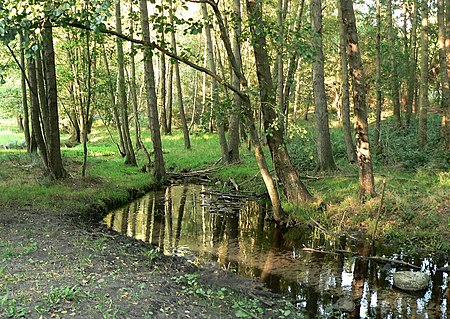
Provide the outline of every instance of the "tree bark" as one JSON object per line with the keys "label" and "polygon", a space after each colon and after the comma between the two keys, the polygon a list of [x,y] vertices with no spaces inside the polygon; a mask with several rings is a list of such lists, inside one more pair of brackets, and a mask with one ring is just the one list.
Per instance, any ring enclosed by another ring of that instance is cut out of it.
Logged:
{"label": "tree bark", "polygon": [[356,145],[359,173],[359,196],[361,200],[376,196],[372,166],[367,117],[366,92],[364,74],[362,65],[357,33],[356,22],[352,0],[340,0],[342,11],[342,22],[345,28],[347,36],[347,52],[349,59],[350,72],[352,82],[354,110],[355,116],[354,118]]}
{"label": "tree bark", "polygon": [[[122,121],[122,131],[124,143],[125,159],[125,165],[131,165],[136,166],[137,164],[132,142],[129,128],[128,115],[128,105],[126,88],[125,79],[123,43],[123,40],[119,38],[116,38],[117,61],[118,73],[118,101],[120,106]],[[120,0],[117,0],[115,7],[115,14],[116,28],[117,32],[122,33],[121,12],[121,4]]]}
{"label": "tree bark", "polygon": [[[151,50],[147,45],[144,48],[144,80],[147,93],[147,105],[150,116],[151,133],[154,153],[154,176],[156,184],[161,186],[165,178],[166,173],[163,155],[159,121],[158,117],[157,102],[154,71],[153,66]],[[143,39],[145,42],[150,43],[150,33],[148,16],[147,1],[145,0],[140,0],[141,24]]]}
{"label": "tree bark", "polygon": [[441,14],[446,16],[446,21],[442,22],[444,26],[445,33],[444,35],[445,63],[446,61],[445,68],[446,72],[445,73],[447,78],[446,79],[447,83],[442,86],[445,88],[445,98],[443,98],[443,112],[441,128],[441,134],[444,142],[444,146],[446,151],[450,151],[450,94],[449,90],[450,86],[450,77],[448,76],[450,60],[450,0],[438,0],[442,1],[443,11],[445,11]]}
{"label": "tree bark", "polygon": [[418,10],[418,4],[416,0],[412,2],[413,8],[411,26],[411,43],[409,51],[409,60],[408,71],[407,90],[406,113],[406,125],[409,126],[411,118],[413,114],[413,105],[414,103],[417,110],[417,102],[415,98],[416,94],[415,94],[417,86],[416,74],[417,62],[417,32]]}
{"label": "tree bark", "polygon": [[51,22],[47,20],[44,24],[43,39],[43,57],[45,73],[47,102],[48,102],[49,122],[49,131],[46,135],[48,138],[48,158],[49,168],[52,178],[59,179],[69,176],[63,166],[60,148],[60,143],[59,120],[57,98],[57,88],[55,62],[55,54],[53,44],[53,39],[52,26]]}
{"label": "tree bark", "polygon": [[[349,86],[348,65],[348,61],[346,49],[347,35],[343,24],[340,22],[340,53],[341,65],[342,87],[342,96],[341,100],[342,106],[342,122],[344,137],[344,141],[346,150],[347,158],[350,163],[354,163],[357,162],[357,158],[355,150],[355,146],[352,137],[351,125],[350,112],[350,99]],[[338,6],[339,4],[339,20],[343,19],[342,18],[342,10],[339,1]]]}
{"label": "tree bark", "polygon": [[280,125],[278,117],[275,110],[276,106],[274,87],[271,73],[269,56],[266,47],[266,41],[262,23],[262,2],[257,3],[253,0],[247,0],[247,8],[248,16],[255,22],[251,27],[252,40],[260,92],[261,109],[262,109],[265,134],[272,156],[275,170],[287,199],[289,203],[297,204],[304,201],[308,201],[312,200],[312,196],[301,181],[297,172],[291,162],[284,140],[284,136],[283,125]]}
{"label": "tree bark", "polygon": [[329,123],[327,105],[327,99],[324,80],[325,76],[324,67],[324,59],[322,43],[322,0],[311,0],[311,15],[312,33],[313,45],[315,52],[315,56],[312,63],[313,86],[316,126],[317,164],[316,169],[319,171],[335,170],[337,168],[334,162],[329,129]]}
{"label": "tree bark", "polygon": [[174,66],[172,62],[170,60],[169,65],[169,69],[167,85],[168,90],[167,91],[167,102],[166,106],[167,116],[167,131],[166,135],[168,135],[172,134],[172,129],[173,109],[173,72]]}
{"label": "tree bark", "polygon": [[425,147],[427,143],[427,115],[429,103],[428,94],[428,45],[429,47],[428,38],[428,0],[422,0],[421,10],[422,16],[421,40],[420,61],[421,74],[420,79],[420,105],[419,122],[418,141],[421,148]]}

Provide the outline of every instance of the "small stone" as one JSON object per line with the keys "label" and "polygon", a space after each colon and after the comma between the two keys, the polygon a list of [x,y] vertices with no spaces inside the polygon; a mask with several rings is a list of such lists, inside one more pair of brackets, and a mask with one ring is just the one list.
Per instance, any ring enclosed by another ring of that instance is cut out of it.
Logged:
{"label": "small stone", "polygon": [[430,276],[424,273],[420,272],[402,271],[394,273],[393,278],[394,284],[397,288],[408,291],[419,291],[427,289],[430,278]]}
{"label": "small stone", "polygon": [[339,298],[337,302],[334,304],[333,305],[333,309],[338,310],[344,312],[352,312],[355,310],[356,306],[354,302],[348,298],[342,297],[343,298]]}

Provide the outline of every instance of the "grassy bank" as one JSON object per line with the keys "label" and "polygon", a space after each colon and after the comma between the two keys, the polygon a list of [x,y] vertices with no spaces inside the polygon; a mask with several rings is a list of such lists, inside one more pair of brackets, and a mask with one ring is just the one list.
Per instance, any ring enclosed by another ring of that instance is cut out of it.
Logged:
{"label": "grassy bank", "polygon": [[[429,122],[429,147],[419,150],[415,137],[416,121],[408,129],[396,127],[394,122],[388,119],[383,124],[382,144],[383,152],[374,156],[375,183],[380,194],[382,182],[386,181],[386,192],[384,208],[377,231],[378,236],[404,244],[415,249],[450,251],[449,218],[450,190],[449,155],[444,153],[439,145],[439,116],[431,116]],[[42,175],[42,166],[38,157],[17,149],[0,151],[0,186],[3,190],[0,194],[0,202],[7,205],[31,205],[35,207],[58,209],[68,207],[82,212],[93,207],[100,209],[109,208],[126,202],[151,187],[152,177],[150,173],[143,172],[141,168],[146,162],[143,151],[137,151],[138,167],[126,167],[107,131],[99,126],[95,126],[90,138],[87,177],[81,178],[82,145],[62,149],[65,166],[71,177],[65,180],[55,182]],[[297,127],[291,125],[289,147],[293,160],[308,188],[317,199],[316,204],[297,207],[283,205],[297,222],[310,223],[312,217],[331,231],[339,232],[356,230],[371,232],[380,202],[380,196],[361,204],[357,199],[357,167],[346,162],[341,128],[332,128],[333,151],[339,170],[325,173],[314,173],[314,159],[315,151],[313,122],[301,122]],[[176,134],[162,137],[166,164],[169,171],[178,172],[216,167],[209,174],[214,181],[223,181],[216,187],[222,187],[231,176],[244,190],[263,192],[264,188],[252,152],[242,147],[240,164],[223,167],[217,164],[220,157],[217,135],[208,133],[196,133],[191,135],[192,150],[184,150],[182,134]],[[2,143],[12,140],[20,144],[20,132],[12,130],[14,122],[2,123]],[[317,203],[325,203],[326,210],[317,210]],[[144,142],[150,147],[150,137],[144,134]]]}

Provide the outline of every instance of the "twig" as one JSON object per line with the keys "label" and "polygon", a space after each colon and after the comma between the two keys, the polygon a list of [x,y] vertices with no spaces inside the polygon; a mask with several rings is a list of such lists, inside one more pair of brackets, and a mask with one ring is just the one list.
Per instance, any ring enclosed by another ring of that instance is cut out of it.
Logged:
{"label": "twig", "polygon": [[421,269],[421,267],[415,265],[402,261],[388,258],[384,257],[372,256],[358,256],[358,258],[363,258],[381,262],[386,263],[391,263],[409,267],[415,269]]}
{"label": "twig", "polygon": [[346,254],[357,255],[357,253],[355,252],[343,250],[337,250],[329,251],[318,249],[311,248],[307,247],[304,246],[302,249],[303,251],[310,252],[326,254]]}

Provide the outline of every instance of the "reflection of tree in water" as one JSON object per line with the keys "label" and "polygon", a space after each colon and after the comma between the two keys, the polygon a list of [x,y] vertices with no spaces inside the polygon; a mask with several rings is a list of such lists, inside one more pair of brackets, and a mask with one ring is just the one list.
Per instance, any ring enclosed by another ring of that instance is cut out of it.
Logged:
{"label": "reflection of tree in water", "polygon": [[167,187],[165,191],[165,215],[167,228],[168,236],[168,247],[172,247],[173,243],[173,231],[172,210],[172,189],[171,187]]}
{"label": "reflection of tree in water", "polygon": [[175,240],[175,244],[174,246],[176,249],[179,245],[180,240],[181,236],[181,232],[183,220],[183,217],[186,203],[187,195],[188,188],[187,185],[183,185],[183,189],[180,201],[180,205],[179,205],[177,222]]}

